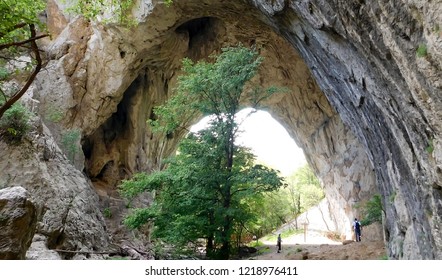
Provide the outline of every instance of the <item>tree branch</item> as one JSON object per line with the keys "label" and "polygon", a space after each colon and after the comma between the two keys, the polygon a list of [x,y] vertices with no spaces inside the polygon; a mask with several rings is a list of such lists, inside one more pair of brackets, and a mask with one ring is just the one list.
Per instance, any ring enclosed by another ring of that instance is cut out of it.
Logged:
{"label": "tree branch", "polygon": [[7,30],[6,29],[6,33],[0,33],[0,38],[6,35],[6,34],[18,29],[25,27],[28,24],[23,22],[15,25],[11,28]]}
{"label": "tree branch", "polygon": [[[23,41],[17,42],[13,42],[5,44],[1,44],[0,46],[0,50],[10,47],[15,46],[21,46],[26,44],[29,43],[35,42],[35,41],[45,37],[47,37],[50,35],[48,34],[44,34],[37,36],[36,37],[35,26],[34,28],[34,34],[31,29],[31,34],[33,33],[29,39]],[[31,25],[33,25],[32,23]]]}
{"label": "tree branch", "polygon": [[[24,85],[20,91],[19,91],[3,104],[0,108],[0,118],[3,118],[2,117],[6,110],[7,110],[16,102],[20,99],[29,88],[35,79],[42,67],[42,59],[40,55],[40,52],[37,45],[36,40],[29,40],[29,41],[31,45],[31,49],[35,55],[35,59],[37,63],[34,70],[28,78],[25,85]],[[34,24],[30,24],[31,38],[37,38],[36,33],[35,25]]]}

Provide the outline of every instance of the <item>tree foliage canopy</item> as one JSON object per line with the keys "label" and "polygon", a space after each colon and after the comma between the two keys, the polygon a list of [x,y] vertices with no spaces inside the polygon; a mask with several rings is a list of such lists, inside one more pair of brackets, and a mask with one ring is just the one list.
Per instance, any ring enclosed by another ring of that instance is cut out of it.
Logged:
{"label": "tree foliage canopy", "polygon": [[286,184],[286,188],[280,188],[274,191],[257,195],[250,198],[249,203],[252,212],[256,213],[255,218],[249,221],[247,226],[254,235],[260,237],[269,233],[280,226],[294,219],[302,213],[306,211],[310,208],[318,204],[324,197],[324,193],[319,181],[310,167],[306,164],[295,171],[292,175],[285,179]]}
{"label": "tree foliage canopy", "polygon": [[[42,67],[43,61],[39,50],[36,41],[44,37],[48,36],[48,34],[37,34],[42,25],[38,16],[45,8],[46,2],[42,0],[2,0],[0,3],[0,10],[1,14],[0,21],[0,113],[0,119],[8,109],[18,101],[28,89]],[[17,89],[8,87],[4,88],[4,82],[9,78],[12,73],[21,73],[19,72],[28,73],[24,83]],[[16,57],[25,52],[32,59],[23,67],[16,66]],[[2,130],[0,133],[16,134],[18,127],[13,127],[13,123],[10,128],[6,126],[7,130]]]}
{"label": "tree foliage canopy", "polygon": [[[166,161],[166,169],[149,174],[141,174],[122,183],[121,190],[124,196],[131,197],[142,191],[157,191],[156,201],[152,207],[145,209],[139,209],[126,219],[126,224],[135,228],[149,221],[155,221],[155,235],[177,245],[197,244],[197,240],[204,239],[208,257],[226,259],[231,255],[232,236],[237,235],[253,216],[246,202],[248,198],[257,194],[274,190],[282,186],[283,182],[277,171],[255,163],[254,155],[246,148],[236,145],[235,140],[238,134],[238,125],[234,116],[240,110],[246,83],[255,75],[262,59],[255,50],[239,46],[222,49],[222,54],[210,57],[214,62],[201,61],[196,63],[188,59],[183,60],[183,74],[179,78],[175,95],[164,105],[155,109],[156,119],[150,122],[159,130],[172,133],[188,120],[198,115],[213,115],[208,127],[197,133],[190,133],[180,144],[177,154]],[[249,96],[256,105],[276,91],[274,89],[262,90],[254,89]]]}
{"label": "tree foliage canopy", "polygon": [[46,7],[46,1],[40,0],[2,0],[0,3],[0,51],[4,45],[17,42],[23,40],[28,39],[30,35],[30,31],[26,26],[30,24],[41,26],[41,22],[38,16]]}

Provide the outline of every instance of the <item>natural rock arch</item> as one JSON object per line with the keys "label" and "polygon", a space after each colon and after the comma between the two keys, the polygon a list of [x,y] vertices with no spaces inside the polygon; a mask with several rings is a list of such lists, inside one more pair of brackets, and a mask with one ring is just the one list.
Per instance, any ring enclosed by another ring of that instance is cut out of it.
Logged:
{"label": "natural rock arch", "polygon": [[[82,128],[86,173],[104,193],[113,194],[118,180],[134,172],[157,168],[159,159],[173,151],[181,135],[176,135],[171,139],[159,139],[144,125],[154,106],[164,101],[170,95],[180,67],[180,58],[187,56],[199,60],[221,47],[239,42],[260,46],[265,62],[257,78],[263,85],[274,84],[287,86],[292,92],[283,98],[270,100],[268,109],[304,150],[309,162],[323,182],[339,230],[349,235],[350,220],[355,216],[353,204],[370,198],[377,190],[382,194],[385,211],[385,232],[390,258],[442,259],[442,237],[439,227],[442,215],[441,194],[441,97],[440,75],[441,61],[440,42],[431,31],[433,20],[441,20],[435,4],[405,4],[398,0],[387,3],[352,1],[257,1],[177,1],[169,8],[148,0],[139,2],[135,13],[140,24],[130,30],[113,26],[91,25],[80,20],[73,20],[50,46],[52,69],[42,73],[39,78],[41,89],[38,93],[42,114],[51,106],[57,105],[69,113],[65,126]],[[426,40],[431,55],[425,58],[415,57],[415,46]],[[57,96],[60,88],[64,89],[64,96]],[[61,68],[64,75],[57,74]]]}

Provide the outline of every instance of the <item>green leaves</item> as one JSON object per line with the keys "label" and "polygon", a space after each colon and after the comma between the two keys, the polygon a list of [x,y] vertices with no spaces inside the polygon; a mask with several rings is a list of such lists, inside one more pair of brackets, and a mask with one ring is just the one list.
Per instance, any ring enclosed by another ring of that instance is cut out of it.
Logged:
{"label": "green leaves", "polygon": [[156,209],[152,207],[153,208],[139,208],[134,210],[131,215],[127,217],[124,221],[124,223],[127,227],[131,229],[135,229],[139,228],[150,221],[154,220],[156,216]]}
{"label": "green leaves", "polygon": [[25,134],[29,131],[30,127],[29,123],[32,113],[27,110],[23,105],[17,103],[13,105],[10,109],[6,111],[4,115],[0,120],[0,136],[12,143],[20,141]]}
{"label": "green leaves", "polygon": [[43,27],[38,17],[39,14],[43,12],[46,6],[46,1],[40,0],[2,0],[0,3],[0,45],[22,40],[23,40],[29,37],[30,33],[29,29],[23,27],[29,24],[35,24],[41,27]]}
{"label": "green leaves", "polygon": [[360,223],[364,226],[368,225],[375,222],[382,222],[383,207],[380,194],[376,194],[361,207],[362,209],[363,218]]}
{"label": "green leaves", "polygon": [[[255,158],[249,149],[234,144],[239,130],[234,118],[241,108],[245,85],[255,75],[262,60],[255,50],[239,46],[222,49],[221,55],[209,57],[212,62],[201,61],[196,63],[188,59],[183,60],[182,74],[179,78],[175,93],[163,106],[155,107],[153,118],[147,122],[154,126],[154,131],[170,134],[189,125],[198,116],[211,114],[212,118],[207,128],[195,133],[191,133],[181,141],[176,155],[168,159],[166,169],[150,174],[137,174],[130,180],[124,181],[121,186],[123,196],[131,198],[141,192],[156,190],[155,212],[136,210],[126,221],[132,226],[140,226],[142,221],[155,220],[155,236],[176,245],[187,246],[191,243],[196,244],[201,237],[207,240],[207,255],[225,259],[230,256],[232,243],[230,239],[233,233],[241,234],[247,221],[255,217],[247,204],[248,198],[277,189],[283,185],[282,179],[276,171],[260,165],[255,165]],[[254,96],[256,106],[277,91],[273,89],[265,90],[255,87]]]}
{"label": "green leaves", "polygon": [[219,120],[233,119],[236,112],[241,110],[242,99],[247,95],[251,96],[253,100],[252,104],[256,106],[276,92],[281,90],[275,87],[264,90],[258,87],[254,87],[251,93],[244,92],[245,85],[256,73],[263,60],[256,51],[239,45],[240,46],[223,48],[222,53],[217,56],[212,54],[209,59],[215,62],[200,61],[196,63],[187,58],[183,59],[182,66],[183,75],[179,76],[178,81],[178,85],[173,96],[169,99],[165,105],[156,107],[154,111],[156,119],[148,121],[158,130],[167,133],[172,133],[174,130],[186,125],[197,116],[215,115]]}
{"label": "green leaves", "polygon": [[130,26],[135,24],[135,21],[132,17],[130,12],[136,0],[78,0],[67,10],[73,13],[82,15],[89,20],[99,20],[105,23],[116,23],[125,25]]}
{"label": "green leaves", "polygon": [[155,172],[150,174],[144,173],[136,173],[131,179],[122,181],[119,188],[121,195],[126,198],[131,199],[143,192],[148,191],[153,191],[161,188],[161,186],[166,179],[164,172]]}

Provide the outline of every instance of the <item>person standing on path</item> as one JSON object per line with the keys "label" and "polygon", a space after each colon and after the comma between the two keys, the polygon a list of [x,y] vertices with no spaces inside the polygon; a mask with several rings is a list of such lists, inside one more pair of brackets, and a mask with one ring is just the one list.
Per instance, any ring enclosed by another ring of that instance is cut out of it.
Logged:
{"label": "person standing on path", "polygon": [[278,250],[277,253],[280,253],[282,249],[282,244],[281,246],[282,241],[281,234],[278,234],[277,243]]}
{"label": "person standing on path", "polygon": [[361,240],[361,227],[362,227],[360,223],[357,218],[355,218],[353,224],[353,226],[355,234],[356,242],[360,242]]}

